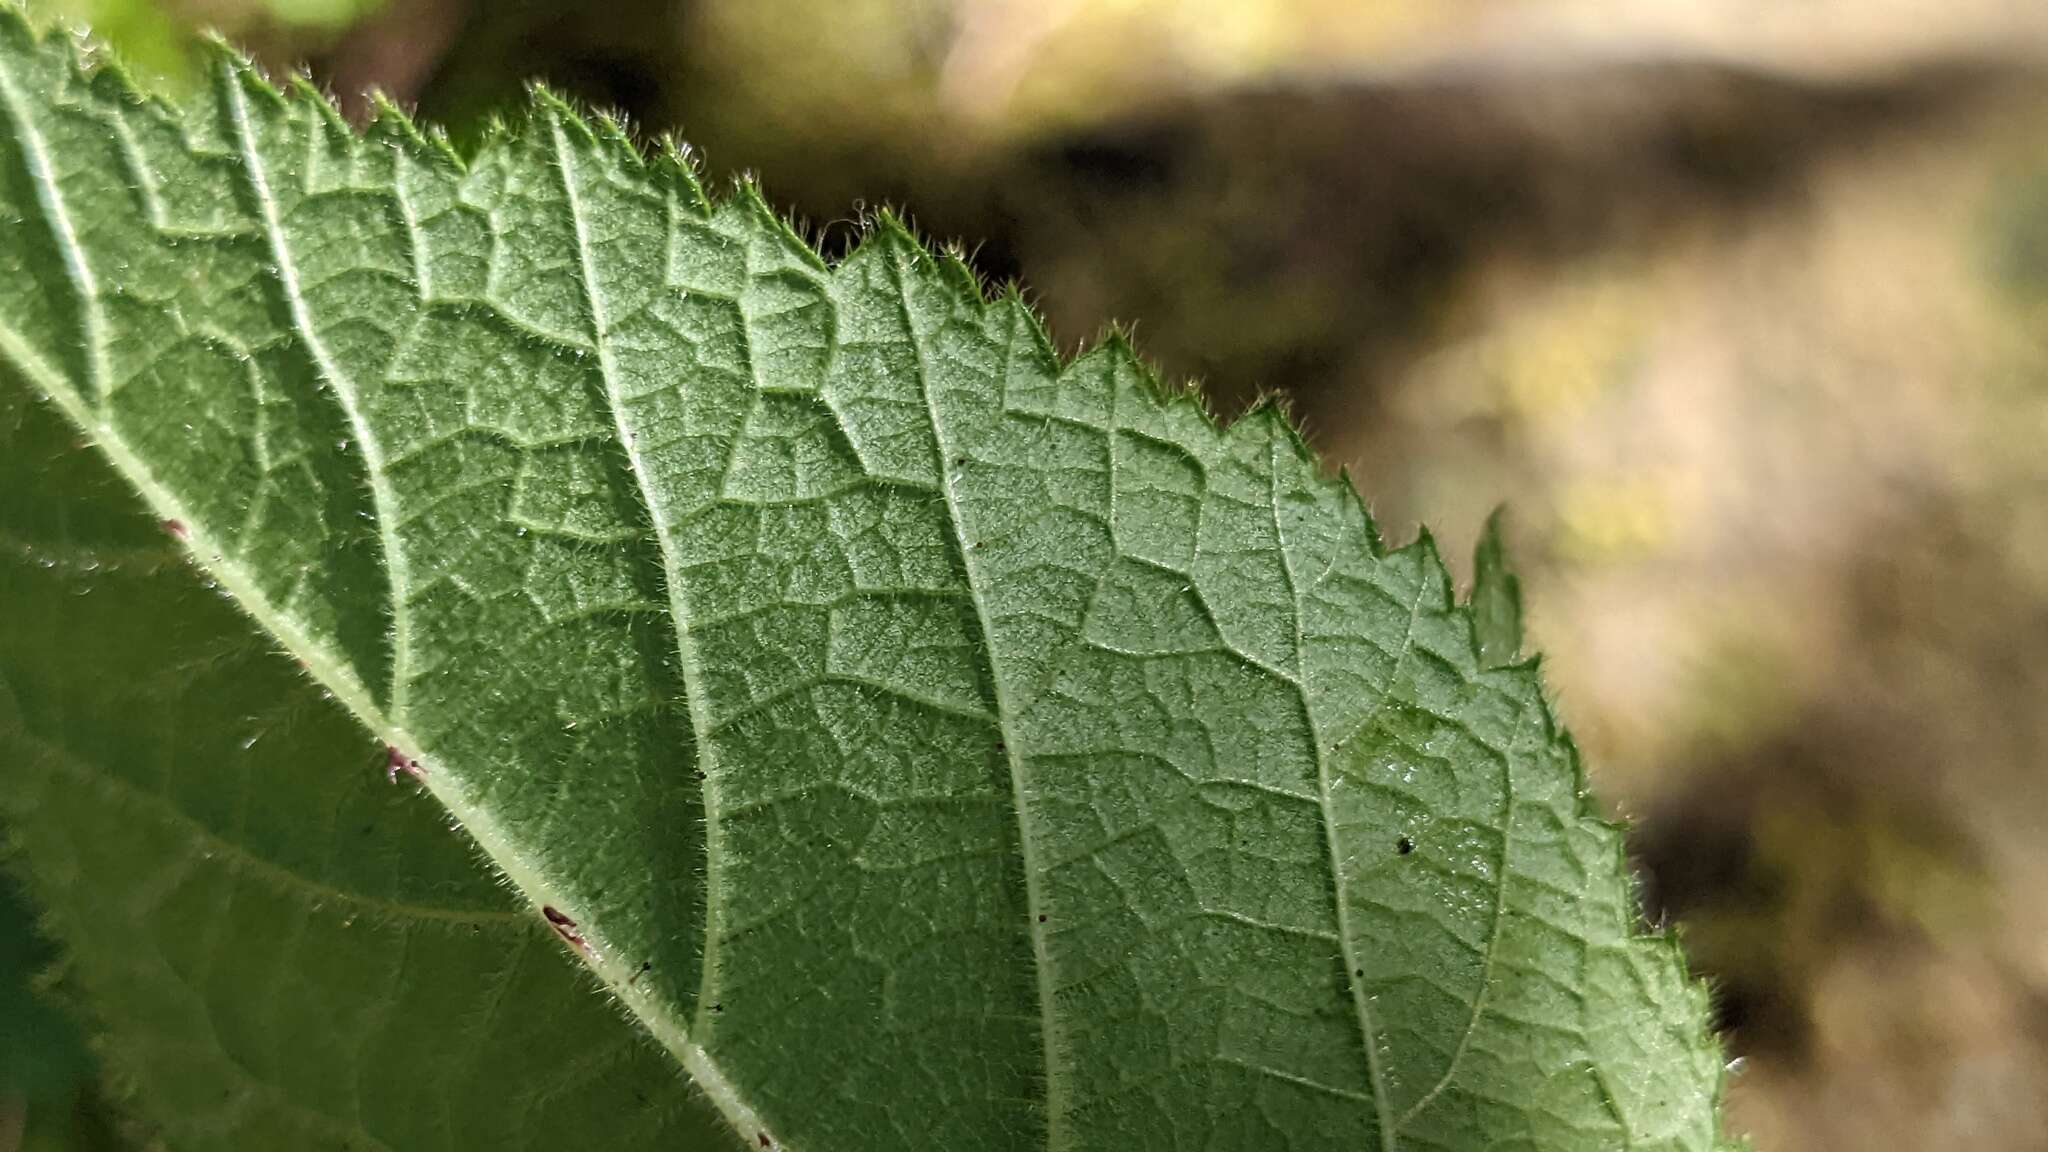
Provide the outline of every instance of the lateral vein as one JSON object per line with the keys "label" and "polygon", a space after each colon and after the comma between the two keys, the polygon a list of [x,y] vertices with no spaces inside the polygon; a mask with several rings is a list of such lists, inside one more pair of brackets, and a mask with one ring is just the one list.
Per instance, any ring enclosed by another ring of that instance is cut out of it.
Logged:
{"label": "lateral vein", "polygon": [[[1363,968],[1349,924],[1349,902],[1332,799],[1333,791],[1328,748],[1316,716],[1308,686],[1301,593],[1280,515],[1279,468],[1279,438],[1269,443],[1269,504],[1275,538],[1292,603],[1297,673],[1294,682],[1310,732],[1318,775],[1319,803],[1332,878],[1339,947],[1364,1050],[1382,1152],[1395,1152],[1398,1123],[1392,1115],[1371,1007],[1359,977]],[[1363,731],[1375,722],[1397,682],[1411,650],[1426,583],[1418,585],[1402,643],[1381,694],[1356,731]]]}
{"label": "lateral vein", "polygon": [[407,722],[407,689],[411,674],[411,634],[408,603],[409,573],[396,525],[400,523],[396,497],[387,475],[380,442],[367,417],[357,385],[338,365],[320,336],[310,312],[251,119],[242,71],[232,63],[222,63],[229,100],[229,110],[244,173],[257,204],[271,258],[271,270],[283,294],[294,328],[343,412],[361,453],[383,555],[392,630],[392,670],[385,711],[393,725],[404,727]]}
{"label": "lateral vein", "polygon": [[637,441],[625,419],[625,405],[612,355],[608,320],[592,254],[586,213],[576,185],[571,148],[564,128],[561,108],[551,105],[548,120],[557,169],[576,238],[579,276],[592,326],[592,338],[608,410],[659,549],[670,600],[670,618],[699,769],[704,775],[703,799],[706,823],[705,926],[702,985],[694,1019],[686,1030],[669,1023],[654,1013],[640,1013],[656,1036],[682,1064],[739,1133],[758,1132],[766,1125],[703,1045],[708,1034],[706,1002],[715,976],[717,929],[715,889],[719,856],[716,839],[719,817],[712,781],[716,764],[709,705],[702,688],[703,677],[688,622],[688,610],[677,575],[680,569],[675,545]]}
{"label": "lateral vein", "polygon": [[100,288],[85,254],[55,175],[44,139],[32,120],[10,69],[0,63],[0,102],[4,102],[25,156],[37,198],[64,263],[68,279],[79,299],[81,332],[87,356],[89,403],[96,408],[106,401],[109,373]]}

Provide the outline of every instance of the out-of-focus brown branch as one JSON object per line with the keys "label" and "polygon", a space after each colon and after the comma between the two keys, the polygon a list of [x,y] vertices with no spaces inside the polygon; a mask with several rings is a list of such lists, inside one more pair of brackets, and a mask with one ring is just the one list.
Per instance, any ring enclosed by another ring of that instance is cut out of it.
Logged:
{"label": "out-of-focus brown branch", "polygon": [[404,107],[412,105],[456,42],[457,35],[470,18],[471,0],[409,0],[386,5],[379,13],[356,26],[333,51],[325,63],[326,78],[347,116],[359,123],[368,113],[368,92],[380,91]]}

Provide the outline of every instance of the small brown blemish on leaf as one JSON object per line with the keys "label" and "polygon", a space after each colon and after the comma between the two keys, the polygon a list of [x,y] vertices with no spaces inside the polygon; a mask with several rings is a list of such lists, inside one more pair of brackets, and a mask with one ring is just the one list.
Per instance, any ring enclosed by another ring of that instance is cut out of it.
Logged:
{"label": "small brown blemish on leaf", "polygon": [[1044,914],[1039,914],[1037,917],[1037,922],[1041,924],[1047,923],[1048,919],[1048,915]]}
{"label": "small brown blemish on leaf", "polygon": [[629,978],[627,984],[629,987],[635,985],[640,978],[651,969],[651,962],[644,961]]}
{"label": "small brown blemish on leaf", "polygon": [[770,1136],[764,1132],[758,1134],[758,1143],[761,1148],[772,1149],[774,1146]]}
{"label": "small brown blemish on leaf", "polygon": [[577,922],[550,905],[544,905],[541,910],[543,915],[558,936],[573,947],[580,951],[588,952],[588,944],[576,930]]}
{"label": "small brown blemish on leaf", "polygon": [[173,518],[166,518],[160,522],[163,530],[176,539],[182,542],[189,541],[189,533],[185,524],[180,520]]}
{"label": "small brown blemish on leaf", "polygon": [[402,771],[417,780],[425,780],[425,770],[413,759],[394,746],[387,745],[387,761],[386,765],[387,779],[395,784],[398,774]]}
{"label": "small brown blemish on leaf", "polygon": [[1413,852],[1415,847],[1414,843],[1410,838],[1403,836],[1397,841],[1396,848],[1397,853],[1404,856]]}

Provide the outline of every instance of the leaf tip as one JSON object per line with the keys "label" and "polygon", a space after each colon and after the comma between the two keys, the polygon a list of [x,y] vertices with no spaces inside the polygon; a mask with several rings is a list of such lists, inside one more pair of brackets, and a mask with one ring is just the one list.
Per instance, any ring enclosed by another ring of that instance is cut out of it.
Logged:
{"label": "leaf tip", "polygon": [[1504,538],[1505,508],[1497,507],[1488,517],[1474,551],[1474,582],[1469,601],[1472,609],[1475,642],[1481,663],[1487,667],[1500,667],[1517,661],[1524,642],[1520,580],[1508,563]]}

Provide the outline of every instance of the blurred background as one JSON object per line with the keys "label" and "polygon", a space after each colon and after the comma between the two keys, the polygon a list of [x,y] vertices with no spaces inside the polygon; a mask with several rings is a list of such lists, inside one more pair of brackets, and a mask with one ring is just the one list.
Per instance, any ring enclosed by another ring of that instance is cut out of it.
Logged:
{"label": "blurred background", "polygon": [[[1740,1061],[1730,1121],[1763,1151],[1868,1148],[2048,1150],[2048,3],[2031,0],[170,0],[41,0],[43,13],[89,22],[160,85],[194,83],[194,31],[213,27],[277,69],[305,67],[352,112],[373,85],[469,141],[534,78],[698,148],[713,187],[748,171],[830,251],[844,250],[864,206],[898,205],[935,239],[960,238],[988,279],[1021,279],[1070,347],[1123,320],[1171,377],[1200,379],[1221,411],[1283,393],[1331,462],[1346,465],[1396,541],[1424,522],[1462,559],[1491,507],[1506,502],[1533,638],[1606,802],[1631,818],[1651,916],[1682,921],[1696,969],[1717,984],[1720,1020]],[[24,1083],[77,1101],[64,1147],[95,1145],[105,1124],[82,1056]],[[14,947],[23,912],[0,891],[0,946]]]}

